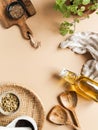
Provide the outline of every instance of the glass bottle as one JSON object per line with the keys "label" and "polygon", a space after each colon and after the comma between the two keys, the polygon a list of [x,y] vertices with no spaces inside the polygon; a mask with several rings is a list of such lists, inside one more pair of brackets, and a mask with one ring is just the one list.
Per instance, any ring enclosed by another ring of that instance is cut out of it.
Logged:
{"label": "glass bottle", "polygon": [[70,84],[71,88],[71,90],[72,90],[84,97],[89,99],[93,99],[94,101],[98,102],[98,83],[95,81],[87,77],[80,75],[81,76],[77,76],[75,73],[65,69],[63,69],[60,74],[60,75],[64,80]]}

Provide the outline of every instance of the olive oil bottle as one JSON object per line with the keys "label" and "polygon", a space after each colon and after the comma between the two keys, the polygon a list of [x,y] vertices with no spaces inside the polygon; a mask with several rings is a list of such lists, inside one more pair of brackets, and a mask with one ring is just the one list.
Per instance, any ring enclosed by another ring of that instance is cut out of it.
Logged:
{"label": "olive oil bottle", "polygon": [[98,102],[98,83],[95,81],[87,77],[80,75],[81,76],[77,76],[75,73],[65,69],[63,69],[60,74],[60,75],[64,80],[70,84],[71,88],[71,90],[72,90],[84,97],[89,99],[93,99],[94,101]]}

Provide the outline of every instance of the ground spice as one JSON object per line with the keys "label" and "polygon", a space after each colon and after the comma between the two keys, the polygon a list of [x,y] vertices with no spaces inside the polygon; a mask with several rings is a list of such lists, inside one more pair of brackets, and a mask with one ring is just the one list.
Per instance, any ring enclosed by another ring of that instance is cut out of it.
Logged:
{"label": "ground spice", "polygon": [[24,11],[23,7],[19,4],[15,4],[17,5],[11,5],[9,8],[9,12],[10,16],[14,19],[17,19],[23,16],[24,12]]}

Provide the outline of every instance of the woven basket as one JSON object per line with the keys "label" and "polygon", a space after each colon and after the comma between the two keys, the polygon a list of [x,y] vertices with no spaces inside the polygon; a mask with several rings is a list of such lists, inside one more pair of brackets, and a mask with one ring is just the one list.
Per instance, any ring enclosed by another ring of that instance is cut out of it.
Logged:
{"label": "woven basket", "polygon": [[16,118],[20,116],[25,115],[32,117],[36,122],[38,127],[38,130],[41,130],[43,125],[45,115],[44,114],[44,110],[42,105],[40,101],[36,95],[32,92],[29,90],[27,90],[27,89],[17,85],[11,84],[2,84],[4,85],[0,85],[0,94],[4,93],[2,92],[6,92],[10,91],[14,93],[18,96],[20,101],[20,105],[18,111],[13,114],[9,116],[5,116],[1,114],[0,115],[0,126],[5,126],[9,124],[11,122]]}

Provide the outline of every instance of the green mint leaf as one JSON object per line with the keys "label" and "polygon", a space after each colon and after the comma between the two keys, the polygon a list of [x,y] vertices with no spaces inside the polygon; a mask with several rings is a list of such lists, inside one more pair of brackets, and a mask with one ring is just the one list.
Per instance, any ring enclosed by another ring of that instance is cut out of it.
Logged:
{"label": "green mint leaf", "polygon": [[90,0],[83,0],[82,4],[85,5],[89,4],[90,2]]}
{"label": "green mint leaf", "polygon": [[74,31],[70,29],[69,32],[69,34],[73,34],[74,32]]}
{"label": "green mint leaf", "polygon": [[60,7],[67,1],[65,0],[56,0],[56,4],[60,6]]}
{"label": "green mint leaf", "polygon": [[84,13],[80,10],[78,10],[77,14],[79,15],[77,16],[82,16],[83,14]]}
{"label": "green mint leaf", "polygon": [[68,34],[68,30],[66,29],[60,29],[60,34],[64,36],[67,34]]}

